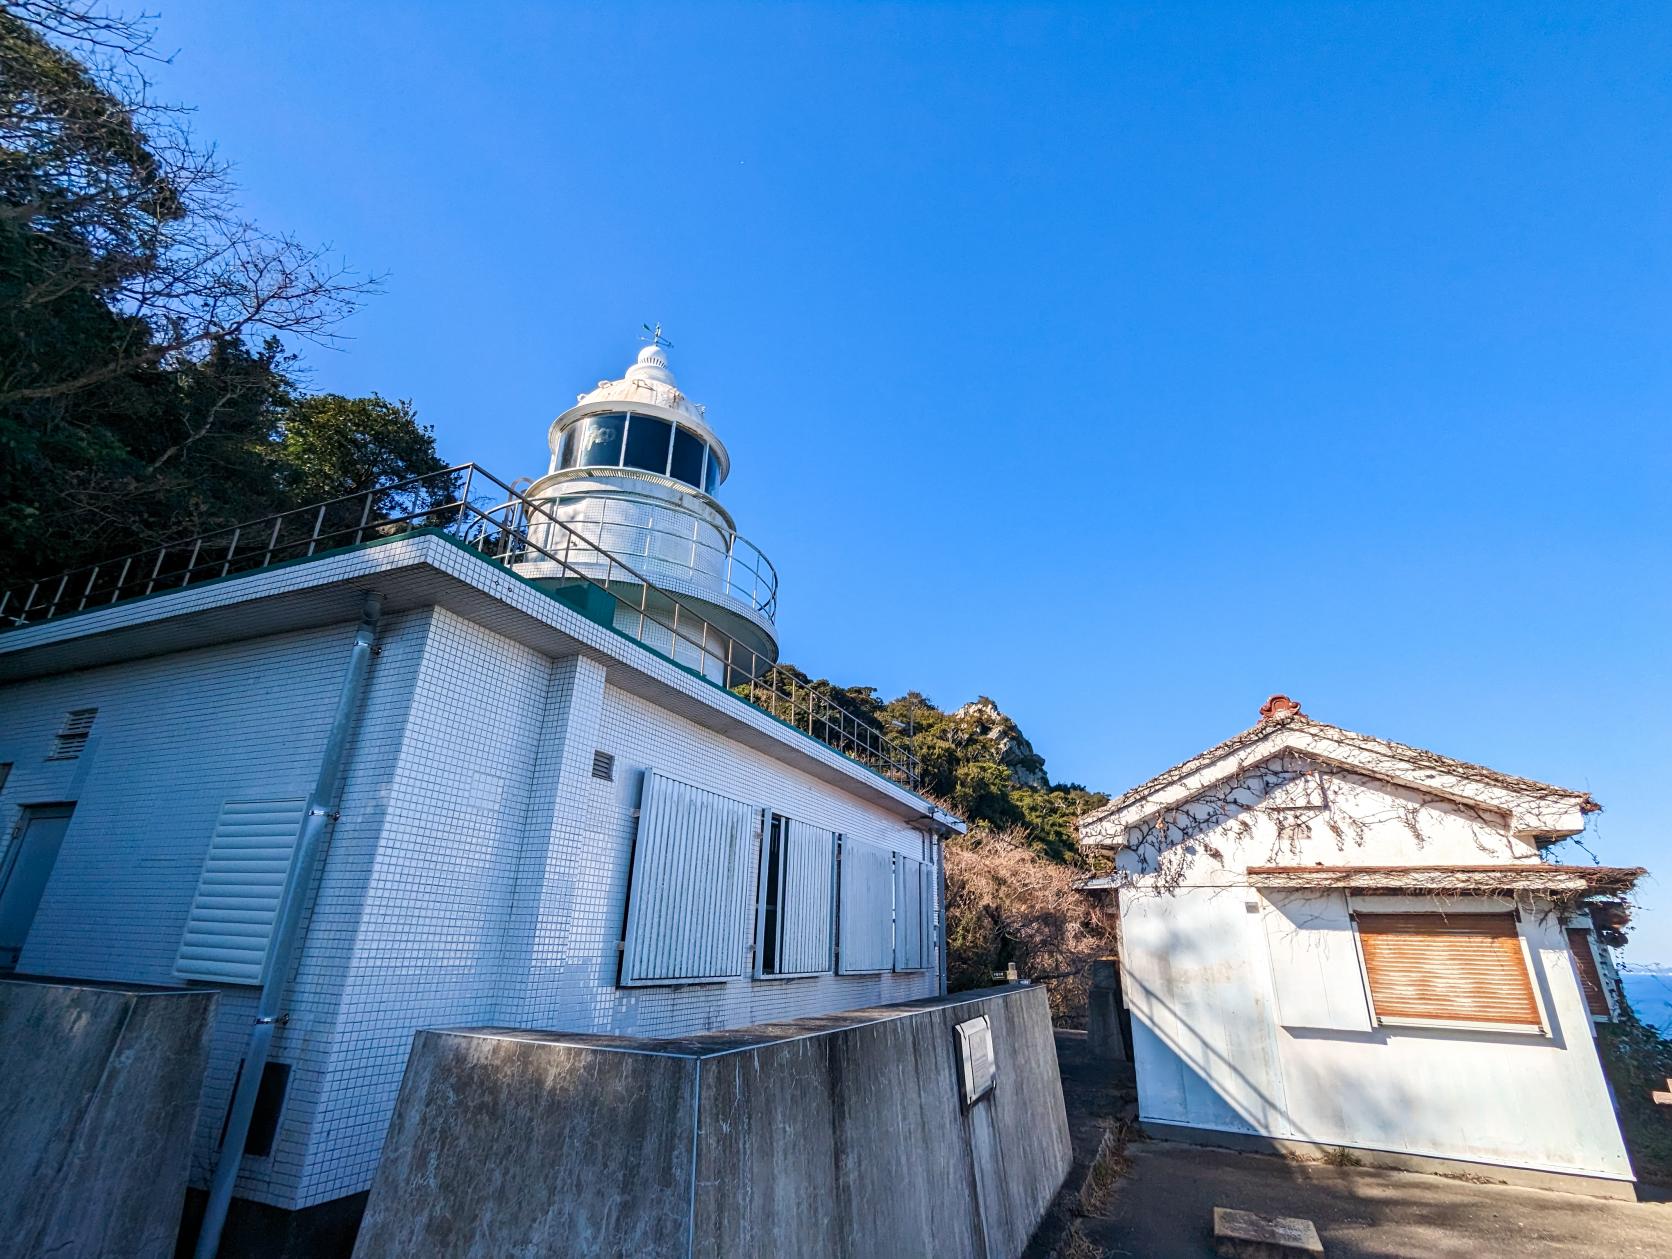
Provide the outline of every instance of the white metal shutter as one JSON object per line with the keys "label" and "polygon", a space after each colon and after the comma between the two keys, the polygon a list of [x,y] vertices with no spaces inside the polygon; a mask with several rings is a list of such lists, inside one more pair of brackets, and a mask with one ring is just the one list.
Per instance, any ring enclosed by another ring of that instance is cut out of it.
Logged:
{"label": "white metal shutter", "polygon": [[742,975],[747,937],[746,866],[762,813],[755,807],[646,770],[633,858],[620,983],[636,985],[717,981]]}
{"label": "white metal shutter", "polygon": [[277,910],[303,820],[306,799],[228,801],[223,805],[212,835],[174,968],[179,977],[224,983],[258,985],[262,983]]}
{"label": "white metal shutter", "polygon": [[874,845],[855,841],[844,836],[841,844],[838,949],[838,973],[846,974],[883,972],[891,969],[892,953],[893,852]]}
{"label": "white metal shutter", "polygon": [[1265,907],[1262,914],[1279,1023],[1286,1027],[1369,1032],[1374,1026],[1366,993],[1346,893],[1340,890],[1317,891],[1263,888]]}
{"label": "white metal shutter", "polygon": [[779,935],[775,951],[777,964],[774,974],[781,976],[817,974],[831,970],[832,956],[836,833],[800,821],[788,819],[781,838],[780,862],[781,908],[777,924]]}
{"label": "white metal shutter", "polygon": [[899,855],[896,859],[896,913],[894,971],[914,971],[928,968],[930,955],[929,927],[933,912],[932,869],[927,863]]}

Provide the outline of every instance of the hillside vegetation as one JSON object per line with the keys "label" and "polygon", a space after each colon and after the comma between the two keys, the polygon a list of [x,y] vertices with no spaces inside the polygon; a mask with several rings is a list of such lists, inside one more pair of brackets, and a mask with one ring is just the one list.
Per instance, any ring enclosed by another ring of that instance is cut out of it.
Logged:
{"label": "hillside vegetation", "polygon": [[1110,798],[1079,784],[1050,782],[1044,759],[1014,721],[986,695],[946,711],[918,691],[884,701],[872,687],[840,687],[783,664],[769,680],[783,689],[812,690],[874,723],[915,750],[923,765],[920,791],[965,819],[969,832],[946,843],[946,931],[950,988],[958,990],[988,986],[1013,963],[1022,977],[1042,980],[1049,991],[1054,1019],[1075,1025],[1084,1018],[1090,963],[1113,950],[1112,936],[1094,901],[1073,886],[1089,872],[1076,843],[1075,817]]}
{"label": "hillside vegetation", "polygon": [[986,695],[947,711],[916,690],[891,700],[883,700],[872,686],[841,687],[824,679],[813,679],[792,665],[778,665],[766,679],[779,686],[813,691],[881,727],[897,740],[913,748],[922,763],[921,793],[950,809],[976,829],[1005,833],[1035,852],[1056,862],[1075,862],[1079,858],[1073,822],[1078,815],[1107,801],[1109,797],[1076,783],[1051,783],[1045,761],[1013,720]]}

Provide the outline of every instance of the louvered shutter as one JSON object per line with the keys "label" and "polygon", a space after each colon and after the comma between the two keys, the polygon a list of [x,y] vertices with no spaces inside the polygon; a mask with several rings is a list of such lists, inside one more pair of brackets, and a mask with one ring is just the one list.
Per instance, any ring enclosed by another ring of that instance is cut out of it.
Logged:
{"label": "louvered shutter", "polygon": [[620,983],[627,986],[718,981],[743,974],[747,927],[746,866],[762,814],[754,806],[647,771],[633,856]]}
{"label": "louvered shutter", "polygon": [[775,945],[776,966],[772,973],[779,976],[811,975],[830,971],[832,963],[836,833],[796,820],[785,820],[780,837],[780,903],[775,925],[778,935]]}
{"label": "louvered shutter", "polygon": [[1414,1020],[1501,1024],[1537,1028],[1541,1023],[1513,914],[1485,913],[1366,913],[1356,917],[1374,1011],[1378,1021]]}
{"label": "louvered shutter", "polygon": [[932,915],[932,899],[930,893],[930,868],[926,863],[899,855],[896,860],[897,877],[894,970],[899,971],[924,970],[929,964],[929,922]]}
{"label": "louvered shutter", "polygon": [[175,974],[184,978],[232,984],[261,985],[280,899],[302,825],[306,802],[303,798],[267,801],[228,801],[223,805],[212,835],[175,964]]}
{"label": "louvered shutter", "polygon": [[1602,981],[1594,950],[1591,932],[1582,928],[1569,928],[1566,933],[1588,1011],[1593,1017],[1612,1018],[1612,1012]]}
{"label": "louvered shutter", "polygon": [[892,965],[893,853],[878,846],[845,838],[841,842],[838,947],[838,973],[846,974],[887,972]]}

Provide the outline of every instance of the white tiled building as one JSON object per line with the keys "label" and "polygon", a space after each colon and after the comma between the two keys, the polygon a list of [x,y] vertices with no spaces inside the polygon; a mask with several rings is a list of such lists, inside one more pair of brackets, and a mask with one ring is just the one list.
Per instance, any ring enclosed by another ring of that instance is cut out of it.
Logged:
{"label": "white tiled building", "polygon": [[[158,983],[209,983],[223,990],[194,1166],[200,1185],[211,1166],[256,1004],[273,906],[239,861],[239,843],[264,842],[281,875],[318,773],[367,594],[382,597],[374,660],[353,714],[335,820],[311,891],[271,1059],[289,1072],[267,1095],[271,1148],[244,1158],[237,1196],[296,1211],[368,1188],[415,1028],[482,1023],[662,1037],[921,997],[939,991],[939,842],[960,824],[903,786],[715,684],[705,663],[676,663],[622,623],[620,603],[585,614],[550,562],[530,579],[524,554],[508,565],[442,529],[406,531],[134,599],[115,588],[109,601],[0,632],[0,824],[10,838],[0,870],[0,912],[19,972]],[[737,616],[772,655],[769,612],[754,599]],[[711,493],[638,472],[666,500]],[[720,610],[731,590],[703,590],[699,572],[683,593]],[[226,911],[227,879],[255,913]],[[634,596],[615,570],[604,585],[621,602]],[[723,658],[709,624],[696,637]]]}
{"label": "white tiled building", "polygon": [[1612,1018],[1619,998],[1588,907],[1623,896],[1642,870],[1553,864],[1545,851],[1579,830],[1597,805],[1587,796],[1315,721],[1279,695],[1267,702],[1260,723],[1118,797],[1080,820],[1082,842],[1113,857],[1113,873],[1088,882],[1118,904],[1121,991],[1129,1013],[1142,1121],[1151,1135],[1308,1155],[1347,1148],[1363,1161],[1551,1185],[1606,1196],[1630,1196],[1632,1174],[1594,1041],[1595,1024]]}

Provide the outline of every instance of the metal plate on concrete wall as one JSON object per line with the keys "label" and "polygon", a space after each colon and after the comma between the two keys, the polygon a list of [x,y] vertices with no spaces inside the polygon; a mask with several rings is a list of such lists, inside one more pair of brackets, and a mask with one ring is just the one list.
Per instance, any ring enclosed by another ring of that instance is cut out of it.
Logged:
{"label": "metal plate on concrete wall", "polygon": [[984,1015],[955,1025],[960,1051],[960,1076],[964,1102],[969,1106],[993,1089],[995,1079],[995,1061],[990,1021]]}

